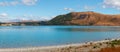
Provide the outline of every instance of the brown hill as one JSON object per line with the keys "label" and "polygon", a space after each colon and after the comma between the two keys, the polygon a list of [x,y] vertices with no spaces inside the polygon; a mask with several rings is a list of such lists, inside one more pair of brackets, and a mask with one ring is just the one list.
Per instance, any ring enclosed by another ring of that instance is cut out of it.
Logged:
{"label": "brown hill", "polygon": [[120,15],[110,15],[98,13],[89,11],[90,12],[73,12],[63,15],[56,16],[56,17],[49,21],[49,24],[54,25],[92,25],[105,26],[120,26]]}

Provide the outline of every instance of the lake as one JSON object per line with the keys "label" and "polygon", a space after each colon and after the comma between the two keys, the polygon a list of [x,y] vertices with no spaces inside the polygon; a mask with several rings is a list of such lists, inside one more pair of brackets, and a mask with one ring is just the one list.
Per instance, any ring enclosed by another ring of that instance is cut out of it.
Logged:
{"label": "lake", "polygon": [[35,47],[46,46],[61,45],[69,44],[78,43],[82,43],[86,42],[93,41],[103,40],[107,38],[119,38],[120,36],[120,27],[118,26],[113,26],[115,27],[109,26],[0,26],[0,48],[15,48],[30,47]]}

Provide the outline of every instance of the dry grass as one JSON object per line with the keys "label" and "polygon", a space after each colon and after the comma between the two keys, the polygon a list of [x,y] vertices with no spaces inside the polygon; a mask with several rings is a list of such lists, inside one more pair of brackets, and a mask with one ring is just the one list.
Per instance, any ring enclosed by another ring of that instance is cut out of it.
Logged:
{"label": "dry grass", "polygon": [[112,47],[110,48],[103,48],[98,52],[120,52],[120,47]]}

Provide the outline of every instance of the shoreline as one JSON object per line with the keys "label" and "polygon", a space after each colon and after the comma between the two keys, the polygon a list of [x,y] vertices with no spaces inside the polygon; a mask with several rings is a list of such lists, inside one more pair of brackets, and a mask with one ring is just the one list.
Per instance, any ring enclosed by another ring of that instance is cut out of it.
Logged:
{"label": "shoreline", "polygon": [[45,52],[54,51],[60,49],[72,47],[79,47],[84,48],[84,46],[88,46],[92,44],[97,44],[101,43],[108,42],[115,40],[120,40],[120,38],[115,39],[106,40],[96,41],[92,41],[94,42],[90,41],[92,42],[82,43],[72,44],[64,45],[50,46],[40,47],[36,47],[22,48],[2,48],[4,49],[0,48],[0,52],[38,52],[36,51],[41,52]]}

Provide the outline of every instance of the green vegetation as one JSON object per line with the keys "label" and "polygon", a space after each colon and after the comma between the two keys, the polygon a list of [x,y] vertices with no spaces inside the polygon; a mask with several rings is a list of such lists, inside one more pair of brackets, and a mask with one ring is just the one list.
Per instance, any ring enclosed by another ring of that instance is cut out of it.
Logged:
{"label": "green vegetation", "polygon": [[49,21],[49,24],[54,25],[68,25],[67,21],[71,21],[72,20],[72,16],[70,12],[69,14],[65,15],[60,15],[56,17]]}
{"label": "green vegetation", "polygon": [[109,45],[112,45],[110,46],[115,47],[115,45],[120,45],[120,40],[114,40],[110,42],[109,41]]}

